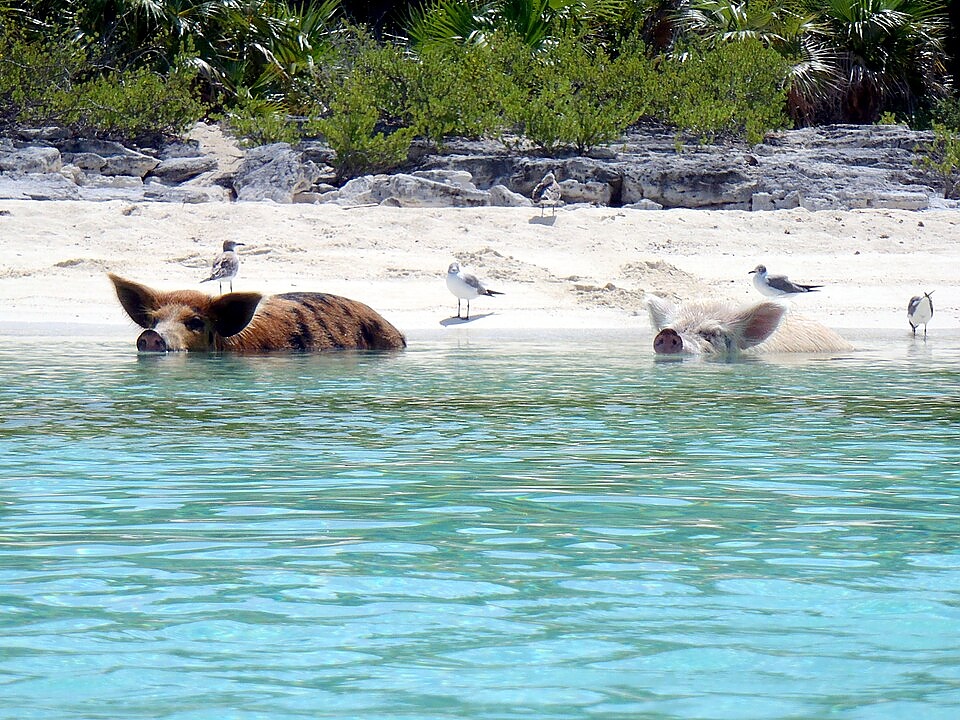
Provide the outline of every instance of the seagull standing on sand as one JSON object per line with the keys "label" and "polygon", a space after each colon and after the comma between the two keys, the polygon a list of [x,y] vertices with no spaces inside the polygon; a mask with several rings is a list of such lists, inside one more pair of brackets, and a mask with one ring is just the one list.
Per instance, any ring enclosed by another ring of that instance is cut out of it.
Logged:
{"label": "seagull standing on sand", "polygon": [[546,205],[552,206],[552,214],[555,215],[556,207],[560,201],[562,193],[561,188],[552,171],[547,173],[539,183],[535,187],[531,195],[533,202],[541,207],[541,214],[542,216]]}
{"label": "seagull standing on sand", "polygon": [[229,240],[223,242],[223,251],[217,255],[213,263],[210,276],[201,281],[201,283],[214,280],[219,281],[221,295],[222,293],[222,284],[225,280],[229,282],[230,291],[232,292],[232,281],[238,274],[240,263],[239,255],[235,248],[245,244]]}
{"label": "seagull standing on sand", "polygon": [[[473,274],[462,271],[458,263],[454,262],[449,265],[446,278],[447,289],[458,298],[458,310],[457,317],[462,319],[469,320],[470,314],[470,300],[482,295],[487,296],[500,295],[504,293],[486,288],[482,282]],[[467,313],[466,318],[461,318],[461,300],[467,300]]]}
{"label": "seagull standing on sand", "polygon": [[792,282],[784,275],[768,275],[766,267],[761,264],[747,274],[754,274],[753,283],[756,289],[762,294],[768,297],[779,297],[815,291],[823,285],[805,285]]}
{"label": "seagull standing on sand", "polygon": [[917,328],[921,323],[924,327],[924,338],[926,338],[927,332],[927,324],[933,316],[934,310],[931,296],[933,291],[919,296],[915,296],[910,299],[907,310],[908,320],[915,337]]}

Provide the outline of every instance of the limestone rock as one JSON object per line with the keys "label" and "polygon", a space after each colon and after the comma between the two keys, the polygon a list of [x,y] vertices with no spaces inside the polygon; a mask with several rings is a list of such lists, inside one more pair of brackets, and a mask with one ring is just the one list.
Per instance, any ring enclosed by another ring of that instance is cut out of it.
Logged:
{"label": "limestone rock", "polygon": [[381,204],[389,200],[387,204],[402,207],[472,207],[490,205],[490,193],[403,173],[393,175],[365,176],[348,181],[337,194],[336,203],[343,205]]}
{"label": "limestone rock", "polygon": [[76,184],[59,173],[0,173],[0,199],[68,200],[80,200],[80,190]]}
{"label": "limestone rock", "polygon": [[748,209],[752,194],[758,190],[758,179],[752,168],[744,163],[716,158],[688,158],[681,155],[670,158],[654,158],[642,165],[632,165],[624,171],[622,195],[622,203],[632,203],[647,198],[668,207],[730,209],[736,208]]}
{"label": "limestone rock", "polygon": [[54,173],[59,171],[63,165],[60,153],[56,148],[47,146],[29,145],[17,147],[14,143],[8,140],[0,145],[0,171],[16,173]]}
{"label": "limestone rock", "polygon": [[157,166],[150,172],[150,176],[156,178],[165,183],[170,184],[182,183],[206,172],[216,170],[218,166],[216,158],[209,156],[197,156],[195,157],[173,157],[161,160]]}
{"label": "limestone rock", "polygon": [[272,200],[279,203],[290,204],[298,193],[309,190],[319,177],[320,171],[314,162],[304,159],[301,152],[295,150],[287,143],[277,143],[249,149],[246,153],[233,181],[233,186],[236,191],[238,200],[245,201]]}
{"label": "limestone rock", "polygon": [[493,206],[508,207],[531,207],[533,204],[531,199],[518,193],[512,191],[504,185],[495,185],[489,189],[490,204]]}
{"label": "limestone rock", "polygon": [[[156,158],[125,147],[117,142],[93,139],[70,139],[61,144],[60,149],[64,162],[74,164],[85,169],[96,169],[102,175],[143,177],[160,163]],[[103,161],[97,160],[94,156],[98,156]]]}
{"label": "limestone rock", "polygon": [[612,190],[610,184],[597,182],[579,182],[569,178],[559,183],[561,188],[561,197],[565,203],[588,203],[602,205],[609,205],[612,197]]}

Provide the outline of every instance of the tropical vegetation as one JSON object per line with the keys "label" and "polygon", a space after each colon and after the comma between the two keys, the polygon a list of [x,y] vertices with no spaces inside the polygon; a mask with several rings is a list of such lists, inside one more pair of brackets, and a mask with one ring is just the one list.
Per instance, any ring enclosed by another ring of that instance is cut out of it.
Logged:
{"label": "tropical vegetation", "polygon": [[339,0],[0,0],[0,132],[56,124],[80,133],[140,142],[181,133],[201,117],[221,119],[250,144],[322,136],[335,151],[341,176],[399,165],[415,138],[441,146],[451,136],[499,138],[549,153],[586,152],[640,123],[653,123],[699,139],[740,138],[755,142],[772,129],[832,122],[874,123],[883,118],[949,133],[960,129],[960,116],[950,75],[958,60],[948,52],[958,40],[944,0],[435,0],[386,5],[393,13],[373,14],[380,5]]}

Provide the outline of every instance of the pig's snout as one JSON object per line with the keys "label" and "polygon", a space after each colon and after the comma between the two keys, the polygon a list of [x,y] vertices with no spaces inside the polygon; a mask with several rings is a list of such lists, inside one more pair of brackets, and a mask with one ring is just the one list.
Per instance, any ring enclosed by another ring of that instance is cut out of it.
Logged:
{"label": "pig's snout", "polygon": [[164,352],[168,351],[168,347],[162,336],[154,330],[148,329],[141,333],[137,340],[137,349],[141,352]]}
{"label": "pig's snout", "polygon": [[669,328],[665,328],[658,333],[654,340],[654,349],[657,354],[677,354],[683,352],[683,342],[679,334],[674,330]]}

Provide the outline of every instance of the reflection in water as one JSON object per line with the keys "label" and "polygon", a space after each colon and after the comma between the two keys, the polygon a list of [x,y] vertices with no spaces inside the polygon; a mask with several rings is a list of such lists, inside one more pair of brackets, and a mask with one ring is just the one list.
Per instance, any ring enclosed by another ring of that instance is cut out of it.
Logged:
{"label": "reflection in water", "polygon": [[468,717],[475,718],[692,717],[825,717],[841,706],[849,717],[947,717],[955,710],[960,558],[956,542],[960,469],[960,368],[956,341],[884,341],[885,352],[863,351],[839,357],[767,358],[748,362],[660,361],[603,339],[562,342],[439,340],[394,355],[136,356],[126,343],[97,343],[69,352],[27,342],[0,348],[0,569],[5,607],[3,717]]}

